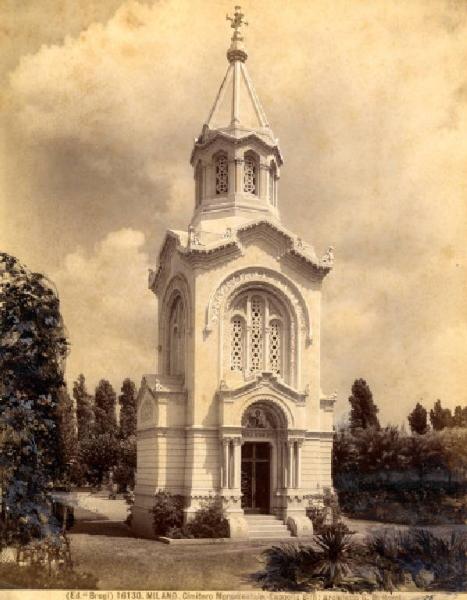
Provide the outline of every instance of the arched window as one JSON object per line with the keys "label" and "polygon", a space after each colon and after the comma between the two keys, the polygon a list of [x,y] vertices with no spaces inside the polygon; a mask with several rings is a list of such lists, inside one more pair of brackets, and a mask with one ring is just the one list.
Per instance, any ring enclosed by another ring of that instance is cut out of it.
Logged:
{"label": "arched window", "polygon": [[253,153],[249,152],[245,154],[244,167],[244,191],[250,193],[258,195],[258,163],[256,157]]}
{"label": "arched window", "polygon": [[269,201],[272,206],[276,206],[277,201],[276,198],[276,185],[277,171],[274,162],[272,162],[269,171]]}
{"label": "arched window", "polygon": [[168,351],[167,370],[169,375],[183,375],[185,368],[185,313],[182,298],[178,295],[174,300],[170,312],[168,334],[169,332],[168,347]]}
{"label": "arched window", "polygon": [[200,206],[203,198],[203,189],[204,185],[203,168],[201,162],[198,162],[195,173],[195,178],[196,200],[196,207]]}
{"label": "arched window", "polygon": [[222,195],[228,193],[229,186],[228,167],[228,160],[226,155],[222,152],[215,160],[215,187],[216,195]]}
{"label": "arched window", "polygon": [[242,293],[235,299],[231,307],[230,316],[230,371],[244,371],[247,375],[263,371],[271,371],[286,380],[290,377],[287,360],[291,344],[291,328],[288,312],[281,302],[271,293],[261,290],[251,290]]}

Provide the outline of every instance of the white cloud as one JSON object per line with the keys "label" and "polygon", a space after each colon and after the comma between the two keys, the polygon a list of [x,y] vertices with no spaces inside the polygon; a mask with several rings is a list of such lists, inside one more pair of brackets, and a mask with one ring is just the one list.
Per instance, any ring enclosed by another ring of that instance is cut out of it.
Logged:
{"label": "white cloud", "polygon": [[124,377],[132,376],[138,384],[142,374],[152,370],[154,357],[155,300],[147,285],[149,262],[147,254],[142,250],[145,240],[142,232],[127,228],[112,232],[96,244],[94,252],[89,253],[79,250],[66,256],[62,268],[52,275],[59,292],[63,317],[69,334],[71,350],[67,363],[67,374],[70,381],[83,372],[93,386],[101,378],[109,378],[115,386],[119,386]]}

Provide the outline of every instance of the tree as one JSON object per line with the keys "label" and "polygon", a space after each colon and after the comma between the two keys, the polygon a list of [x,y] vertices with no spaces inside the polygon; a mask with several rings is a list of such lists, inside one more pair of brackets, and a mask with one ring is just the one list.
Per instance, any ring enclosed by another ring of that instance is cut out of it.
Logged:
{"label": "tree", "polygon": [[349,399],[351,405],[350,422],[350,428],[353,432],[357,429],[366,429],[372,427],[379,430],[380,426],[377,414],[379,410],[373,400],[372,393],[366,381],[362,379],[356,379],[352,386],[352,393]]}
{"label": "tree", "polygon": [[116,394],[112,386],[108,380],[101,379],[96,388],[95,395],[94,409],[95,419],[94,433],[98,435],[106,433],[115,436],[117,432],[116,407]]}
{"label": "tree", "polygon": [[415,407],[408,417],[409,424],[411,429],[412,433],[416,433],[421,435],[425,434],[428,430],[427,415],[427,411],[418,401]]}
{"label": "tree", "polygon": [[94,418],[94,414],[92,400],[92,396],[88,394],[86,387],[84,374],[80,374],[77,379],[73,384],[73,397],[76,403],[77,435],[79,440],[88,438],[93,428]]}
{"label": "tree", "polygon": [[440,431],[446,427],[451,427],[453,422],[452,415],[450,409],[446,409],[442,408],[441,402],[438,398],[435,403],[433,409],[430,410],[430,420],[434,431]]}
{"label": "tree", "polygon": [[89,480],[101,486],[105,474],[117,463],[119,452],[119,446],[116,436],[108,432],[97,435],[84,439],[80,442],[79,449],[79,458],[82,464],[87,465],[87,476]]}
{"label": "tree", "polygon": [[455,407],[453,418],[453,426],[460,428],[467,428],[467,406],[463,407],[459,405]]}
{"label": "tree", "polygon": [[62,477],[69,478],[70,472],[70,466],[75,458],[77,449],[77,439],[76,420],[74,407],[66,386],[63,386],[59,393],[58,405],[57,409],[58,419],[59,443],[60,469],[60,474]]}
{"label": "tree", "polygon": [[136,464],[136,388],[134,383],[127,377],[123,382],[121,390],[122,394],[119,397],[120,410],[119,419],[119,435],[120,439],[118,463],[114,471],[114,480],[118,485],[121,490],[125,490],[129,487],[134,487]]}
{"label": "tree", "polygon": [[0,468],[2,479],[2,516],[7,514],[15,538],[19,541],[26,541],[32,537],[44,535],[53,529],[53,522],[51,518],[49,484],[57,475],[59,462],[59,437],[57,423],[57,409],[60,391],[64,387],[63,370],[68,347],[60,311],[59,300],[52,283],[43,275],[29,271],[15,258],[5,253],[0,253],[0,429],[1,433]]}
{"label": "tree", "polygon": [[136,435],[136,388],[134,382],[127,378],[123,382],[121,390],[122,393],[119,397],[120,412],[119,419],[119,426],[120,436],[122,439],[126,439],[133,435]]}

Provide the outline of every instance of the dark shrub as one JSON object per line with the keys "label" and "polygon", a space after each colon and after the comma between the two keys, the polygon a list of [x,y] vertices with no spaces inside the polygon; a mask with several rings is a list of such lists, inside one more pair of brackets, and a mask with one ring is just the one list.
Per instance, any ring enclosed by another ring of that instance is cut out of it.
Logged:
{"label": "dark shrub", "polygon": [[325,525],[328,514],[328,508],[324,506],[320,507],[316,506],[312,506],[307,508],[306,513],[308,517],[312,521],[314,533],[320,533]]}
{"label": "dark shrub", "polygon": [[[424,585],[424,581],[429,581],[427,589],[461,590],[465,589],[467,583],[466,574],[466,567],[467,539],[464,533],[453,532],[450,537],[437,536],[427,530],[414,528],[404,532],[397,530],[381,532],[377,532],[368,539],[368,547],[375,564],[385,578],[393,578],[393,583],[398,584],[397,574],[406,571],[410,572],[414,580],[420,585]],[[432,575],[430,577],[418,577],[421,572]]]}
{"label": "dark shrub", "polygon": [[194,518],[188,522],[184,529],[185,537],[204,538],[224,538],[229,537],[229,530],[228,523],[223,510],[219,502],[215,501],[204,506],[196,512]]}
{"label": "dark shrub", "polygon": [[126,492],[126,490],[130,488],[134,488],[135,481],[134,477],[135,473],[134,469],[128,465],[124,464],[118,464],[115,468],[113,472],[113,481],[117,484],[119,492]]}
{"label": "dark shrub", "polygon": [[274,546],[263,553],[266,560],[265,569],[261,572],[257,574],[256,578],[261,584],[263,590],[274,591],[297,591],[309,589],[314,569],[319,560],[319,556],[311,546],[296,546],[292,544],[284,544],[280,546]]}
{"label": "dark shrub", "polygon": [[165,491],[159,491],[154,498],[154,505],[152,510],[153,516],[153,529],[156,536],[165,536],[170,529],[174,528],[181,528],[183,523],[183,511],[184,501],[183,496],[173,495]]}

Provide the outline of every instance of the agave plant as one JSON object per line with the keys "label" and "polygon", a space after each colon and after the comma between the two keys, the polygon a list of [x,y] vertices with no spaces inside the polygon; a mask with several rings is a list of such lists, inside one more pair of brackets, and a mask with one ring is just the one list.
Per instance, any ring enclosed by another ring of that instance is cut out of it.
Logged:
{"label": "agave plant", "polygon": [[352,559],[351,555],[355,548],[352,538],[354,532],[349,531],[345,524],[339,523],[334,525],[326,527],[323,531],[315,536],[315,542],[320,549],[319,558],[315,567],[315,573],[324,579],[324,583],[325,587],[335,587],[340,585],[345,578],[352,575],[352,568],[351,570]]}
{"label": "agave plant", "polygon": [[264,570],[257,575],[257,580],[261,583],[264,590],[275,591],[281,591],[285,590],[296,591],[307,589],[310,578],[313,576],[313,568],[318,561],[319,557],[315,550],[309,546],[287,544],[283,544],[279,546],[274,546],[264,552],[266,562]]}

